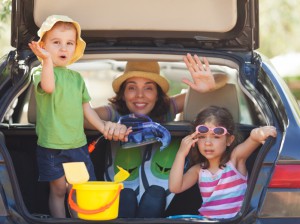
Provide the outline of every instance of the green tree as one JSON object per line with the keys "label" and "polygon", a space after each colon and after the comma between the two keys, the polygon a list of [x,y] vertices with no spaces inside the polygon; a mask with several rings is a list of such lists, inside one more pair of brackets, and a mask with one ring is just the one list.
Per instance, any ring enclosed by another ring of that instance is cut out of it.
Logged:
{"label": "green tree", "polygon": [[10,16],[11,8],[11,0],[1,0],[1,7],[2,5],[0,12],[0,21],[6,22],[9,16]]}
{"label": "green tree", "polygon": [[0,57],[1,57],[11,49],[10,44],[10,24],[11,6],[11,0],[0,0],[0,47]]}

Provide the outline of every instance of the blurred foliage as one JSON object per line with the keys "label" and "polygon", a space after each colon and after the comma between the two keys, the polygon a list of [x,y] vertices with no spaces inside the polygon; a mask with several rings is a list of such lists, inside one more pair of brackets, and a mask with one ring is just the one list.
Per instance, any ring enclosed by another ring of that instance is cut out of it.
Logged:
{"label": "blurred foliage", "polygon": [[298,75],[286,77],[284,77],[285,82],[286,82],[290,89],[293,94],[298,101],[300,101],[300,74],[298,74]]}
{"label": "blurred foliage", "polygon": [[11,8],[11,0],[1,0],[0,3],[1,3],[0,6],[1,4],[0,15],[0,21],[7,22],[7,20],[10,16]]}
{"label": "blurred foliage", "polygon": [[11,4],[11,0],[0,0],[0,47],[0,57],[2,57],[5,53],[6,55],[11,48],[10,45],[10,20]]}
{"label": "blurred foliage", "polygon": [[283,54],[291,52],[300,52],[300,31],[299,27],[300,21],[300,0],[278,0],[274,1],[266,0],[259,0],[260,22],[260,46],[259,51],[268,57],[271,58],[277,55]]}
{"label": "blurred foliage", "polygon": [[187,85],[181,82],[169,80],[170,88],[168,92],[168,95],[172,96],[178,94],[179,94],[182,89],[186,89],[187,87]]}

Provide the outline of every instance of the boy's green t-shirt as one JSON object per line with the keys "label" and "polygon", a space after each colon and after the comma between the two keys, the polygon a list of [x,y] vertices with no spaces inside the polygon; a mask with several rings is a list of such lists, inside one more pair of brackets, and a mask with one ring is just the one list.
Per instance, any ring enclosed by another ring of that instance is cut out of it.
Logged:
{"label": "boy's green t-shirt", "polygon": [[83,125],[84,121],[84,117],[82,104],[90,101],[90,97],[83,79],[79,73],[64,67],[54,67],[55,83],[55,89],[53,93],[48,94],[43,91],[39,85],[41,77],[41,66],[38,67],[33,70],[33,78],[35,89],[37,108],[37,117],[36,130],[38,137],[38,145],[48,148],[57,149],[68,149],[81,147],[87,143]]}

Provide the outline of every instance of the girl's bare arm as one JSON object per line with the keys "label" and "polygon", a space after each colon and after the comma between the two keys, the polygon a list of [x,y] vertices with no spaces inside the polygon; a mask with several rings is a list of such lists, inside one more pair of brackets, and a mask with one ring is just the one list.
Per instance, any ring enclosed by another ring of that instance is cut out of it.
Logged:
{"label": "girl's bare arm", "polygon": [[276,137],[277,135],[276,128],[272,126],[264,126],[262,127],[256,128],[252,130],[249,137],[243,142],[236,147],[233,151],[231,157],[232,163],[233,161],[237,168],[240,172],[245,174],[247,172],[245,164],[248,157],[254,152],[256,148],[263,144],[266,139],[270,136]]}
{"label": "girl's bare arm", "polygon": [[174,193],[179,193],[184,191],[189,188],[195,184],[198,178],[198,173],[200,166],[195,166],[191,168],[184,174],[184,171],[185,159],[189,152],[191,147],[195,144],[198,139],[194,137],[196,137],[197,133],[195,131],[194,133],[185,137],[182,141],[180,145],[180,147],[177,153],[170,172],[169,179],[169,190]]}

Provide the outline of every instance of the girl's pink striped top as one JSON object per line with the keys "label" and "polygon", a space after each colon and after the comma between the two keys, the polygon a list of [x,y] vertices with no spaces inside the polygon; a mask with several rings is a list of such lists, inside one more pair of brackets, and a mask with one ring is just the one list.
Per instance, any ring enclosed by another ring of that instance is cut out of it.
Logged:
{"label": "girl's pink striped top", "polygon": [[219,171],[213,175],[206,169],[201,169],[199,173],[199,181],[198,183],[202,197],[203,201],[201,208],[198,210],[200,215],[211,218],[230,218],[235,216],[240,209],[242,205],[247,186],[247,176],[242,175],[233,165],[229,160],[224,169],[219,169]]}

